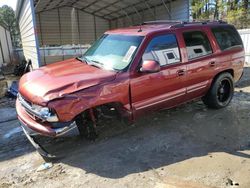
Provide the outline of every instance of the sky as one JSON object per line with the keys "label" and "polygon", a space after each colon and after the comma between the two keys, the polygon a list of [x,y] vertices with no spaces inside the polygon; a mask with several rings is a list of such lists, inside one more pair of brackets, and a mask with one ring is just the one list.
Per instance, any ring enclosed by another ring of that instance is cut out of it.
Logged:
{"label": "sky", "polygon": [[16,7],[17,0],[0,0],[0,7],[4,5],[7,5],[11,7],[12,7],[15,11]]}

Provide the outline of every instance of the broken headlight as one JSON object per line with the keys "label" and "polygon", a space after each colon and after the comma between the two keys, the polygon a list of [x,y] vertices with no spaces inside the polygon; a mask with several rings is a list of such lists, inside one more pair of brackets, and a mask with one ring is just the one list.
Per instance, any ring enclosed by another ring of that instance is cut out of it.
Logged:
{"label": "broken headlight", "polygon": [[45,107],[39,106],[41,105],[32,104],[32,109],[35,113],[37,115],[42,119],[49,122],[57,122],[58,120],[58,118],[55,112],[55,111],[52,110],[52,109]]}

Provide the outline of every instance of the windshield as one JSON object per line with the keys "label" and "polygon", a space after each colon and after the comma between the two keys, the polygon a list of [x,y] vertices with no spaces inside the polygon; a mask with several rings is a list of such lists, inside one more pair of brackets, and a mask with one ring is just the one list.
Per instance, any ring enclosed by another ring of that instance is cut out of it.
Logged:
{"label": "windshield", "polygon": [[143,38],[144,37],[138,36],[130,36],[110,34],[104,34],[101,38],[96,41],[86,52],[82,58],[90,64],[91,62],[98,66],[108,70],[122,70],[126,68],[130,63],[132,61],[133,57],[139,46]]}

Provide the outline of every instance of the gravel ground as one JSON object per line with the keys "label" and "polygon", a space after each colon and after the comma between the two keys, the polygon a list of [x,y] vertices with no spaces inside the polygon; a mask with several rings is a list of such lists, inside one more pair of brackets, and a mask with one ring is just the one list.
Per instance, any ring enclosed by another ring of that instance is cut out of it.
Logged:
{"label": "gravel ground", "polygon": [[3,121],[3,113],[1,113],[0,122],[0,187],[117,187],[154,187],[158,188],[173,187],[188,187],[192,188],[213,187],[250,187],[250,86],[250,67],[245,67],[245,75],[237,85],[233,100],[227,108],[219,110],[211,110],[206,108],[201,101],[186,104],[174,109],[161,111],[147,116],[139,120],[132,126],[125,125],[117,120],[112,120],[106,123],[101,129],[102,133],[95,143],[78,138],[76,129],[64,138],[54,139],[41,139],[50,152],[55,153],[62,157],[53,163],[53,167],[44,171],[39,172],[35,171],[44,161],[33,148],[24,135],[15,116],[15,108],[0,106],[0,111],[5,110],[12,114],[7,121]]}

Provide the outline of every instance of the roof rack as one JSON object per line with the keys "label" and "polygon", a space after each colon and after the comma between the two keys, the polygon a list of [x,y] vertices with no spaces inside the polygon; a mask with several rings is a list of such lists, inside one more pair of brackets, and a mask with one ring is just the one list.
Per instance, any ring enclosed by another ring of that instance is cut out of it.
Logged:
{"label": "roof rack", "polygon": [[171,24],[180,23],[184,21],[178,20],[156,20],[154,21],[147,21],[142,23],[142,25],[155,24]]}
{"label": "roof rack", "polygon": [[175,28],[184,27],[186,25],[202,25],[215,23],[222,24],[226,24],[227,22],[220,20],[212,20],[196,21],[191,22],[187,21],[173,20],[157,20],[155,21],[151,21],[143,22],[142,25],[153,24],[171,24],[170,28]]}

